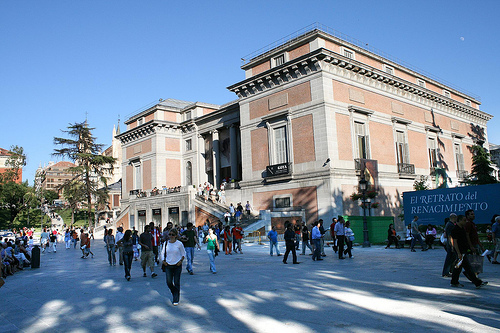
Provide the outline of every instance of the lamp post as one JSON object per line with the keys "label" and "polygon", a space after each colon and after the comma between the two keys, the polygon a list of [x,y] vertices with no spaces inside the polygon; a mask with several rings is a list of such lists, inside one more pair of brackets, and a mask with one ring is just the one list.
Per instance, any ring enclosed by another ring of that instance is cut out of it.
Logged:
{"label": "lamp post", "polygon": [[363,174],[360,180],[359,181],[359,190],[360,190],[362,194],[363,214],[363,247],[369,247],[371,246],[369,240],[367,224],[366,209],[366,198],[367,182]]}

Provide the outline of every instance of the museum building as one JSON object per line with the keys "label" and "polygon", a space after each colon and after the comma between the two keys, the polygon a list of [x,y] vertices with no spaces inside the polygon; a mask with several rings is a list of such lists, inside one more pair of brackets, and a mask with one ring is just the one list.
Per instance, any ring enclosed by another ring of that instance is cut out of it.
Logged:
{"label": "museum building", "polygon": [[[127,227],[141,228],[150,221],[163,226],[169,221],[185,225],[189,220],[199,226],[208,218],[212,223],[221,219],[229,204],[249,201],[260,222],[254,228],[268,228],[272,222],[279,225],[286,219],[301,219],[309,223],[320,218],[326,221],[337,215],[363,215],[359,203],[350,197],[357,191],[360,177],[365,177],[376,196],[372,200],[371,214],[381,216],[397,216],[401,213],[402,193],[413,189],[413,184],[421,175],[428,176],[433,188],[445,182],[450,186],[458,186],[471,170],[472,155],[467,147],[474,143],[469,135],[472,127],[482,129],[487,139],[487,122],[492,116],[480,110],[479,98],[445,84],[377,52],[342,38],[335,31],[322,27],[313,27],[249,57],[241,67],[245,73],[245,79],[228,87],[239,99],[221,106],[211,104],[167,99],[131,117],[125,123],[128,129],[116,137],[122,142],[122,213],[117,222]],[[219,188],[224,179],[232,179],[225,188],[227,204],[207,202],[196,195],[198,185],[208,182]]]}

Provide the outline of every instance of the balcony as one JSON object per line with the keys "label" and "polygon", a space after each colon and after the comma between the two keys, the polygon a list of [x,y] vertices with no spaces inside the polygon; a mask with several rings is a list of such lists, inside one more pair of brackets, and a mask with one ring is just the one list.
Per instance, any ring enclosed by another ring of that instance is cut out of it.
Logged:
{"label": "balcony", "polygon": [[457,177],[459,180],[463,180],[468,177],[468,171],[464,170],[457,170]]}
{"label": "balcony", "polygon": [[413,164],[405,163],[399,163],[397,164],[398,168],[398,173],[401,175],[415,175],[415,167]]}

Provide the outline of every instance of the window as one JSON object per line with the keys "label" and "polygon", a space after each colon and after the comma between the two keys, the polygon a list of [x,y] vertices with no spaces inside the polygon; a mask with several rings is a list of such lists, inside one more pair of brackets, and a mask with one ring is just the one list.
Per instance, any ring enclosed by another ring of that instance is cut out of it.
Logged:
{"label": "window", "polygon": [[186,185],[192,185],[192,163],[189,161],[187,161],[186,166]]}
{"label": "window", "polygon": [[273,67],[279,66],[285,63],[285,54],[282,54],[278,56],[273,58]]}
{"label": "window", "polygon": [[409,149],[408,145],[406,141],[406,136],[405,132],[401,131],[396,131],[396,147],[397,163],[400,164],[408,164],[409,162]]}
{"label": "window", "polygon": [[185,114],[185,120],[190,120],[192,116],[192,112],[191,111],[187,111]]}
{"label": "window", "polygon": [[417,84],[421,87],[425,88],[426,86],[426,82],[420,79],[417,79]]}
{"label": "window", "polygon": [[137,125],[139,126],[143,124],[144,122],[144,117],[143,119],[142,117],[137,120]]}
{"label": "window", "polygon": [[288,162],[287,151],[287,139],[286,126],[281,126],[273,129],[274,139],[274,149],[273,164],[280,164]]}
{"label": "window", "polygon": [[142,183],[142,176],[141,165],[140,161],[136,160],[135,162],[132,162],[133,170],[134,185],[134,189],[141,189]]}
{"label": "window", "polygon": [[464,102],[466,105],[470,107],[471,105],[472,107],[472,104],[470,100],[466,99],[465,98]]}
{"label": "window", "polygon": [[355,133],[356,143],[355,141],[356,149],[356,158],[364,159],[368,159],[369,157],[369,138],[367,134],[366,133],[366,127],[364,123],[354,121],[354,126]]}
{"label": "window", "polygon": [[464,157],[462,152],[461,145],[460,143],[454,143],[454,151],[456,159],[456,163],[457,171],[464,171],[465,169]]}
{"label": "window", "polygon": [[428,151],[430,166],[430,168],[436,168],[438,163],[437,162],[437,150],[436,139],[434,138],[428,138]]}
{"label": "window", "polygon": [[450,98],[451,98],[451,93],[449,91],[445,90],[443,90],[443,93],[445,97]]}
{"label": "window", "polygon": [[343,54],[346,58],[353,59],[354,59],[354,51],[344,48],[343,50]]}
{"label": "window", "polygon": [[391,66],[384,65],[384,68],[385,72],[389,74],[394,75],[394,68],[390,67]]}
{"label": "window", "polygon": [[192,141],[193,140],[189,139],[185,141],[185,147],[186,151],[191,151],[192,149]]}
{"label": "window", "polygon": [[281,198],[275,198],[275,208],[286,208],[291,206],[291,202],[290,197],[283,197]]}

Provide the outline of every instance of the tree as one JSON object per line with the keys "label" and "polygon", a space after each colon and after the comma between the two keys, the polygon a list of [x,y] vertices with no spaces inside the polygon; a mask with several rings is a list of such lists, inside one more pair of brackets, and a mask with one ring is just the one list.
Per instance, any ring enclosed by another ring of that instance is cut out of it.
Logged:
{"label": "tree", "polygon": [[72,214],[71,219],[71,225],[73,225],[75,221],[75,213],[78,209],[81,202],[85,200],[85,195],[82,183],[77,180],[73,180],[73,181],[65,183],[63,186],[63,195],[68,204]]}
{"label": "tree", "polygon": [[483,141],[479,140],[477,143],[469,148],[473,155],[472,159],[472,163],[471,172],[465,181],[465,184],[470,185],[481,185],[488,184],[497,183],[496,179],[493,175],[494,169],[492,166],[491,158],[491,154],[483,147]]}
{"label": "tree", "polygon": [[429,186],[427,182],[429,177],[421,175],[419,180],[415,180],[413,184],[413,187],[415,191],[429,190]]}
{"label": "tree", "polygon": [[[72,181],[78,180],[82,186],[83,195],[86,205],[89,224],[92,219],[92,204],[93,200],[104,194],[99,190],[100,184],[104,184],[104,188],[108,187],[106,176],[113,174],[113,165],[115,158],[108,156],[100,155],[103,145],[96,143],[96,139],[91,133],[94,128],[89,128],[87,122],[69,124],[68,130],[62,131],[68,134],[69,138],[64,138],[54,137],[54,143],[63,148],[56,148],[52,155],[69,158],[77,165],[68,169],[74,174],[73,179],[69,180],[67,184],[76,184]],[[103,192],[107,195],[107,190]]]}
{"label": "tree", "polygon": [[0,184],[0,208],[8,212],[9,225],[8,223],[9,230],[13,228],[13,224],[16,217],[19,213],[25,206],[24,197],[28,191],[29,187],[26,181],[20,184],[13,181],[8,181],[8,182]]}

